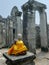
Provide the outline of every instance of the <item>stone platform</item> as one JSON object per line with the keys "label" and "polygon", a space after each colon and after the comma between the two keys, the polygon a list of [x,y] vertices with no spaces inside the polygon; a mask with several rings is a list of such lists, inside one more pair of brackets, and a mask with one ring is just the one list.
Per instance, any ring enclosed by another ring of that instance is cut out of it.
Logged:
{"label": "stone platform", "polygon": [[7,65],[35,65],[34,61],[33,61],[36,57],[33,53],[29,52],[28,51],[25,55],[18,56],[14,56],[12,54],[11,56],[6,53],[3,53],[3,55],[7,60],[6,61]]}
{"label": "stone platform", "polygon": [[[49,65],[49,52],[42,52],[41,49],[36,49],[36,58],[34,59],[35,65]],[[4,53],[8,51],[8,48],[4,48],[0,49],[0,65],[8,65],[4,62],[6,62],[6,58],[3,56],[3,52]],[[29,63],[28,65],[30,65]]]}

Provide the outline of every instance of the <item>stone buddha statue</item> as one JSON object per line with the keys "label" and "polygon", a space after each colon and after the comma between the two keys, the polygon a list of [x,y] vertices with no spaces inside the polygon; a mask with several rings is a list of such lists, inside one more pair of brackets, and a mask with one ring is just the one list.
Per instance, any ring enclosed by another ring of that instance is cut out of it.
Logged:
{"label": "stone buddha statue", "polygon": [[24,43],[21,39],[22,39],[22,35],[20,34],[18,34],[18,40],[15,40],[15,42],[8,51],[7,53],[10,55],[21,55],[26,54],[27,49],[28,50]]}

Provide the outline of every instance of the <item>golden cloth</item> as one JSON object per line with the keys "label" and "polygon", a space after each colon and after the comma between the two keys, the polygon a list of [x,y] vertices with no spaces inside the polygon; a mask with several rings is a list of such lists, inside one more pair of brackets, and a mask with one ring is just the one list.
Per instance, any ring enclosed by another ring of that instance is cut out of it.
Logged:
{"label": "golden cloth", "polygon": [[22,54],[28,50],[26,46],[24,44],[22,40],[17,40],[15,45],[14,43],[10,49],[9,49],[7,53],[10,55],[13,54],[13,55]]}

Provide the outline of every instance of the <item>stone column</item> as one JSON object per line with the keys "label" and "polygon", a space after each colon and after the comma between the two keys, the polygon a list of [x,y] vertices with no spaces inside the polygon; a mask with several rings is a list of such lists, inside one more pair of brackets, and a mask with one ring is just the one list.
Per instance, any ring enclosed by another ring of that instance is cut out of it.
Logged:
{"label": "stone column", "polygon": [[22,25],[21,16],[17,16],[17,34],[20,33],[22,34]]}
{"label": "stone column", "polygon": [[21,17],[21,12],[19,12],[16,17],[16,28],[17,26],[16,30],[17,29],[15,34],[16,36],[17,39],[17,35],[18,33],[22,34],[23,33],[22,29],[23,30]]}
{"label": "stone column", "polygon": [[35,51],[36,47],[36,43],[34,42],[36,42],[35,37],[35,32],[36,34],[35,29],[35,11],[33,12],[28,11],[30,12],[27,11],[23,11],[23,39],[25,43],[29,49],[29,51],[34,52],[32,53],[36,53],[36,49]]}
{"label": "stone column", "polygon": [[28,30],[27,32],[27,23],[28,21],[27,20],[28,16],[26,11],[23,11],[23,40],[26,46],[28,47],[28,43],[27,34]]}
{"label": "stone column", "polygon": [[28,12],[28,14],[27,21],[28,19],[27,24],[27,28],[28,34],[27,35],[29,46],[29,50],[35,53],[36,53],[35,48],[36,50],[36,44],[35,33],[36,35],[35,26],[35,11],[31,11],[33,12]]}
{"label": "stone column", "polygon": [[14,28],[13,33],[14,31],[13,35],[14,33],[14,38],[12,39],[17,38],[17,16],[14,16],[13,19],[13,30]]}
{"label": "stone column", "polygon": [[1,36],[2,40],[2,47],[6,47],[6,26],[5,22],[1,24],[2,26],[1,30],[2,28],[1,34],[2,38]]}
{"label": "stone column", "polygon": [[0,48],[7,46],[6,45],[6,30],[5,23],[1,22],[0,23]]}
{"label": "stone column", "polygon": [[6,47],[6,29],[3,28],[3,32],[2,36],[3,34],[3,38],[2,41],[3,39],[3,44],[4,46],[2,47]]}
{"label": "stone column", "polygon": [[13,40],[13,21],[11,20],[9,20],[9,45],[11,45]]}
{"label": "stone column", "polygon": [[7,18],[6,25],[6,46],[9,46],[10,41],[9,40],[10,35],[9,34],[9,18]]}
{"label": "stone column", "polygon": [[46,13],[44,9],[41,11],[40,12],[40,29],[41,41],[41,50],[44,51],[48,51],[48,46],[47,35],[47,31],[46,22],[47,24]]}

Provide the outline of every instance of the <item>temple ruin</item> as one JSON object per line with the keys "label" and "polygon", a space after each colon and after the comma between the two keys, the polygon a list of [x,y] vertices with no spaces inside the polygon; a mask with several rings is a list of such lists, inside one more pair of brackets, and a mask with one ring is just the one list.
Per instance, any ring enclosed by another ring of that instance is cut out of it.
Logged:
{"label": "temple ruin", "polygon": [[[39,12],[40,20],[40,30],[41,44],[41,50],[44,51],[48,51],[48,43],[47,30],[47,15],[45,9],[47,8],[46,5],[39,2],[33,0],[29,0],[29,1],[22,5],[22,11],[24,12],[20,12],[16,6],[15,6],[12,8],[10,16],[9,16],[6,18],[2,18],[2,16],[0,16],[0,48],[6,46],[4,47],[11,45],[11,44],[15,37],[16,38],[17,38],[17,34],[20,33],[23,35],[23,40],[29,49],[31,51],[35,53],[36,51],[36,36],[35,23],[35,12],[38,11]],[[21,14],[23,14],[23,22],[21,19]]]}

